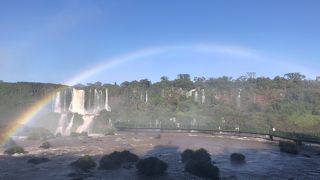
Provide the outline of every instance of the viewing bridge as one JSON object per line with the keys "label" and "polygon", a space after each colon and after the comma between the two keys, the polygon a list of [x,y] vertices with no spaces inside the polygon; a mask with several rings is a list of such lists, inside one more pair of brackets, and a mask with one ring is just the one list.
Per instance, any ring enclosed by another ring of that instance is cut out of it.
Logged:
{"label": "viewing bridge", "polygon": [[247,130],[242,130],[239,128],[235,130],[227,129],[211,128],[207,126],[182,126],[178,127],[170,125],[152,126],[145,124],[133,124],[117,122],[114,127],[121,131],[149,131],[172,132],[191,132],[189,133],[196,132],[210,134],[216,134],[231,135],[244,136],[253,135],[263,137],[261,136],[268,137],[271,141],[275,137],[294,141],[299,144],[303,142],[320,144],[320,133],[305,133],[287,132],[281,131],[275,130],[277,131],[257,130],[253,129]]}

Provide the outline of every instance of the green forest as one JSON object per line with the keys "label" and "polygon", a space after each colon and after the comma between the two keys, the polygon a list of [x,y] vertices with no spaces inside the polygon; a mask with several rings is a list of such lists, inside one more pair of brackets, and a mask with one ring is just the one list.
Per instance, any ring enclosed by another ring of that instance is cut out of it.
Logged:
{"label": "green forest", "polygon": [[[272,127],[279,131],[306,133],[319,133],[320,125],[320,84],[319,79],[311,80],[299,73],[289,73],[282,76],[277,76],[272,79],[268,77],[256,77],[255,73],[251,72],[237,78],[224,76],[215,78],[193,77],[188,74],[180,74],[172,80],[165,76],[161,77],[159,81],[153,83],[147,79],[136,81],[108,84],[104,84],[100,82],[77,85],[73,88],[108,88],[109,94],[109,103],[112,108],[111,112],[104,111],[95,118],[93,130],[99,132],[109,120],[115,123],[124,123],[136,126],[154,126],[158,124],[169,127],[186,128],[192,125],[200,128],[230,130],[251,131],[268,132]],[[14,83],[1,82],[0,87],[0,121],[3,126],[42,97],[59,89],[67,86],[55,84],[31,83],[22,82]],[[47,117],[43,117],[45,123],[50,120],[51,127],[58,122],[58,116],[49,112]],[[82,121],[79,116],[78,121]]]}

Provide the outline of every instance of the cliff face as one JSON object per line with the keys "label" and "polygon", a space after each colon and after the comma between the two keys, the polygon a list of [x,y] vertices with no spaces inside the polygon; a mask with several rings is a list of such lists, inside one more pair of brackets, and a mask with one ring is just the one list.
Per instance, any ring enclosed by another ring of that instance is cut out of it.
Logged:
{"label": "cliff face", "polygon": [[[217,85],[195,85],[191,88],[185,87],[179,87],[169,83],[141,84],[134,82],[120,86],[107,84],[105,85],[91,85],[79,88],[84,90],[85,98],[84,103],[85,107],[91,106],[93,102],[91,94],[96,89],[105,93],[105,89],[108,88],[109,94],[108,102],[112,110],[111,112],[105,111],[100,112],[101,115],[95,118],[93,129],[98,128],[102,124],[106,124],[110,119],[114,122],[119,121],[140,124],[155,124],[160,122],[169,124],[173,123],[186,126],[195,123],[199,126],[211,127],[232,130],[239,128],[242,130],[248,130],[255,129],[261,131],[267,131],[272,127],[287,131],[317,132],[320,127],[320,98],[320,92],[318,87],[301,85],[293,87],[268,88],[261,88],[250,85],[237,85],[230,83],[231,85],[221,87]],[[20,114],[39,100],[49,94],[57,92],[61,88],[66,86],[54,84],[28,83],[0,83],[0,122],[2,126],[13,120]],[[59,116],[54,111],[54,101],[49,103],[35,120],[35,124],[41,126],[52,127],[51,130],[55,129],[58,123]],[[105,99],[105,95],[99,97]]]}

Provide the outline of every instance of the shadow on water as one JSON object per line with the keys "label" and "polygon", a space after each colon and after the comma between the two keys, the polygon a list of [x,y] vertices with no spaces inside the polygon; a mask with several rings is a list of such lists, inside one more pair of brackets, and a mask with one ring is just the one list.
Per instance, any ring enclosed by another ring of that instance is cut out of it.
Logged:
{"label": "shadow on water", "polygon": [[[215,164],[220,170],[220,174],[223,179],[319,179],[320,175],[320,155],[310,151],[303,152],[297,155],[293,155],[281,153],[276,144],[270,144],[271,148],[252,148],[244,144],[240,147],[227,143],[222,152],[217,153],[214,146],[222,146],[220,143],[221,139],[217,139],[216,142],[207,142],[195,143],[186,137],[176,140],[169,141],[165,140],[160,144],[152,147],[141,153],[138,153],[140,158],[144,158],[154,156],[162,160],[168,164],[167,173],[160,176],[152,177],[151,179],[161,180],[182,179],[201,179],[184,172],[184,165],[181,161],[180,155],[182,151],[188,148],[196,149],[201,148],[207,149],[211,155]],[[100,158],[107,152],[97,153],[91,157],[97,162],[97,167],[89,172],[80,172],[69,166],[70,163],[76,160],[83,155],[91,153],[85,150],[76,153],[72,150],[63,152],[58,154],[50,150],[44,150],[38,154],[34,154],[29,150],[30,154],[16,156],[0,155],[0,179],[13,180],[23,180],[27,179],[40,180],[46,179],[51,180],[80,178],[87,179],[97,179],[101,180],[106,179],[137,179],[150,179],[150,177],[145,177],[138,174],[134,163],[119,169],[111,170],[98,170]],[[240,165],[230,163],[230,154],[236,152],[246,155],[246,163]],[[26,162],[34,156],[50,158],[49,162],[36,165]],[[188,145],[183,146],[176,142],[189,140]],[[83,145],[90,148],[91,139],[89,138]],[[103,140],[99,141],[91,140],[102,145],[108,142]],[[131,151],[136,152],[135,148],[130,146]],[[108,149],[107,145],[103,148]],[[115,139],[120,137],[111,137]],[[237,142],[240,144],[245,142]],[[124,150],[129,148],[121,148]]]}

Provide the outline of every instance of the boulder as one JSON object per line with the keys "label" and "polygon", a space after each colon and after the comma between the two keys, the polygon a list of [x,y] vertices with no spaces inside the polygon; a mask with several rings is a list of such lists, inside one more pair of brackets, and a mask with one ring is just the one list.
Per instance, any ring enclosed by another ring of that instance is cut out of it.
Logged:
{"label": "boulder", "polygon": [[279,147],[281,152],[292,154],[297,154],[299,153],[298,146],[297,147],[296,143],[288,141],[279,141]]}
{"label": "boulder", "polygon": [[100,161],[100,165],[99,169],[113,169],[120,168],[122,164],[131,162],[135,162],[139,160],[138,156],[128,151],[121,151],[123,152],[114,151],[114,152],[108,155],[104,155],[101,159]]}
{"label": "boulder", "polygon": [[245,163],[245,156],[243,154],[239,153],[233,153],[230,155],[230,159],[232,163],[235,163],[240,164]]}
{"label": "boulder", "polygon": [[3,152],[10,155],[17,154],[22,154],[26,153],[22,147],[18,146],[14,146],[10,148],[9,148]]}
{"label": "boulder", "polygon": [[210,155],[205,149],[201,148],[202,149],[199,149],[195,151],[188,149],[187,149],[181,154],[182,162],[184,162],[184,163],[190,160],[208,161],[210,162],[211,161],[211,157]]}
{"label": "boulder", "polygon": [[50,143],[46,141],[47,142],[43,142],[40,146],[40,148],[47,149],[48,149],[52,146],[51,145]]}
{"label": "boulder", "polygon": [[215,166],[209,161],[193,160],[191,160],[187,162],[185,166],[185,171],[200,177],[203,178],[209,179],[216,180],[220,179],[219,170],[219,168]]}
{"label": "boulder", "polygon": [[45,163],[50,161],[50,159],[42,157],[34,157],[30,159],[26,162],[37,165],[38,164]]}
{"label": "boulder", "polygon": [[82,170],[87,171],[91,169],[94,169],[96,167],[96,163],[95,162],[89,155],[86,155],[82,157],[75,161],[70,164],[71,166]]}
{"label": "boulder", "polygon": [[139,173],[146,176],[153,176],[163,174],[166,172],[168,166],[167,164],[156,157],[150,157],[148,158],[139,160],[137,164],[136,165],[137,168]]}

